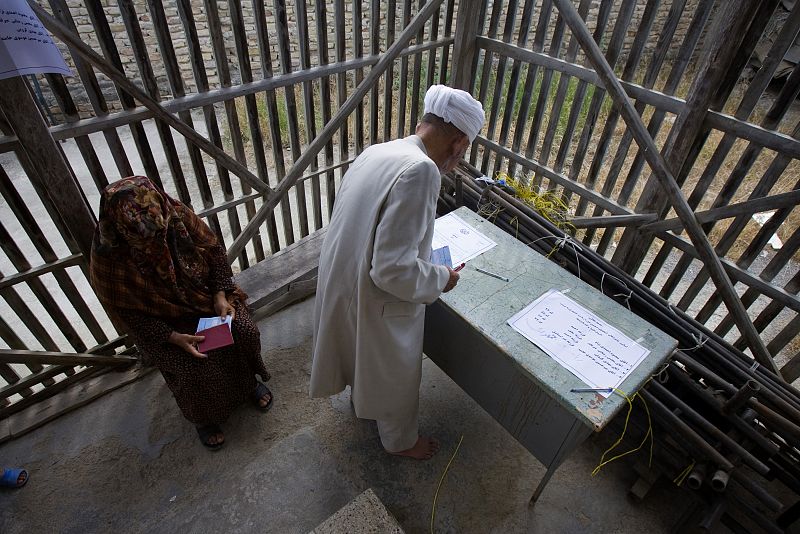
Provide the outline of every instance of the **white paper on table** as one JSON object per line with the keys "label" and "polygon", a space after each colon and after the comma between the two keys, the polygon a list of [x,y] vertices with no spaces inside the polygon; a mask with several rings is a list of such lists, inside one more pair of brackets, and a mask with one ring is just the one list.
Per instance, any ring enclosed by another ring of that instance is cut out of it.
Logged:
{"label": "white paper on table", "polygon": [[73,75],[60,52],[47,31],[35,15],[26,0],[4,0],[0,5],[0,80],[14,76],[41,73],[58,73],[69,76]]}
{"label": "white paper on table", "polygon": [[472,227],[454,213],[450,213],[435,220],[432,248],[437,249],[445,246],[449,247],[452,264],[459,265],[474,258],[496,246],[495,242]]}
{"label": "white paper on table", "polygon": [[[508,320],[509,325],[540,348],[592,388],[618,388],[625,379],[644,359],[651,352],[615,328],[589,310],[555,289],[551,289]],[[611,393],[600,393],[607,397]]]}
{"label": "white paper on table", "polygon": [[224,320],[217,316],[216,317],[200,318],[198,323],[197,332],[211,328],[220,325],[224,323],[228,325],[231,330],[232,316],[227,314]]}

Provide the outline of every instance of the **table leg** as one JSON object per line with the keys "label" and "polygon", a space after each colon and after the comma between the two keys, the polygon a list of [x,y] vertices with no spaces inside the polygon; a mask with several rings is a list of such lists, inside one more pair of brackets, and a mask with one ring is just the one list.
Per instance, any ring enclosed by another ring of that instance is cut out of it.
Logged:
{"label": "table leg", "polygon": [[536,489],[529,502],[529,507],[534,507],[542,492],[552,476],[561,464],[591,433],[589,429],[576,420],[568,434],[564,438],[557,452],[549,462],[546,473],[540,481]]}
{"label": "table leg", "polygon": [[529,502],[529,507],[534,507],[540,495],[554,473],[557,469],[559,465],[551,465],[547,470],[545,474],[539,483],[536,489]]}

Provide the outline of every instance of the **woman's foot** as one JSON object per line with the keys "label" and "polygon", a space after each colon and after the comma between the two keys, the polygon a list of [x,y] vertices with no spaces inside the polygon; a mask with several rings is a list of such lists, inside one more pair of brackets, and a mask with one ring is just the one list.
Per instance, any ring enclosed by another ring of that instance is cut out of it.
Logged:
{"label": "woman's foot", "polygon": [[417,441],[413,447],[399,452],[390,452],[390,454],[401,456],[405,456],[420,460],[425,460],[429,459],[438,452],[440,445],[438,441],[434,438],[419,436]]}
{"label": "woman's foot", "polygon": [[213,424],[209,424],[207,425],[196,425],[196,429],[203,445],[212,450],[217,450],[223,446],[224,442],[224,435],[219,425]]}
{"label": "woman's foot", "polygon": [[260,382],[257,383],[254,394],[254,403],[258,409],[264,412],[268,411],[272,407],[273,401],[273,397],[272,393],[267,386]]}

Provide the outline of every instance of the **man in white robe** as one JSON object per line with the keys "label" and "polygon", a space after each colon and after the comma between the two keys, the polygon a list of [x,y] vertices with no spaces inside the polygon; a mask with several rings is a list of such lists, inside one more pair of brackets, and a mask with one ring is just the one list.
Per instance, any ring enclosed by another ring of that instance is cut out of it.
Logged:
{"label": "man in white robe", "polygon": [[484,123],[483,106],[465,92],[442,86],[432,86],[425,96],[425,114],[414,136],[371,146],[356,159],[343,178],[320,255],[314,323],[314,349],[310,391],[312,397],[327,397],[351,386],[351,398],[357,417],[376,420],[383,447],[390,453],[422,459],[430,458],[439,448],[437,440],[418,435],[418,416],[425,306],[456,285],[459,274],[446,266],[429,263],[437,200],[440,191],[441,173],[452,171]]}

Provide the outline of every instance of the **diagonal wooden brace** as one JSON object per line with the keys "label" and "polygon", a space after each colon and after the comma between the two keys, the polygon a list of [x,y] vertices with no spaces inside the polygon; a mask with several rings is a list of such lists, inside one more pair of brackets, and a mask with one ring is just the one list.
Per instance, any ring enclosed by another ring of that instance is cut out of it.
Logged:
{"label": "diagonal wooden brace", "polygon": [[27,0],[36,15],[46,28],[96,68],[107,76],[132,97],[141,102],[146,108],[152,112],[155,118],[167,124],[185,137],[196,146],[207,153],[227,169],[239,177],[249,185],[267,198],[271,198],[274,193],[271,188],[243,165],[237,161],[185,123],[164,109],[162,105],[134,84],[120,71],[104,58],[82,41],[80,37],[49,14],[33,0]]}
{"label": "diagonal wooden brace", "polygon": [[326,144],[387,69],[401,53],[408,43],[438,9],[444,0],[434,0],[425,4],[397,39],[380,58],[368,75],[357,87],[336,113],[295,162],[275,189],[275,195],[267,199],[228,250],[228,258],[236,258],[250,239],[256,234],[260,226],[282,198],[296,182]]}
{"label": "diagonal wooden brace", "polygon": [[746,340],[756,360],[780,377],[780,372],[759,335],[712,246],[708,240],[676,181],[670,172],[663,157],[638,114],[625,93],[620,83],[585,24],[569,0],[553,0],[556,6],[587,55],[589,61],[600,77],[604,87],[611,97],[640,148],[652,170],[668,197],[718,290],[729,311]]}

